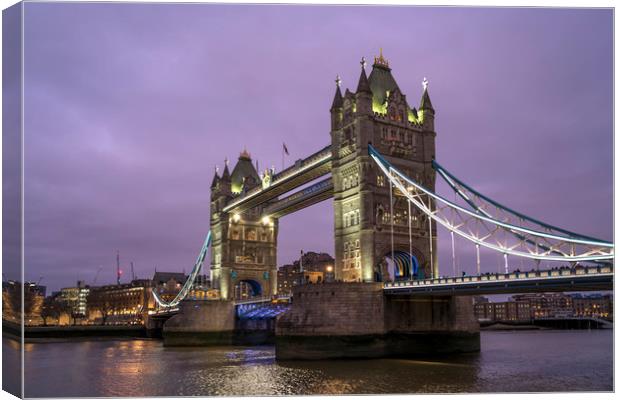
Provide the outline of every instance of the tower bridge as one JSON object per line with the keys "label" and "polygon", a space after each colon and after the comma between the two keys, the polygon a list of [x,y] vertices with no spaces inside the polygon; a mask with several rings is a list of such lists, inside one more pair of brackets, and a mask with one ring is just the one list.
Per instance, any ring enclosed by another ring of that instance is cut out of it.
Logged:
{"label": "tower bridge", "polygon": [[[363,58],[356,91],[341,91],[339,77],[330,111],[331,123],[330,144],[278,173],[273,169],[259,172],[245,149],[231,172],[227,161],[222,176],[216,171],[211,184],[211,229],[186,285],[190,287],[210,248],[210,277],[228,306],[221,302],[201,308],[189,308],[172,318],[171,331],[188,333],[187,324],[203,329],[214,321],[204,317],[204,311],[223,316],[235,307],[252,315],[262,315],[260,303],[277,295],[277,243],[279,219],[318,202],[333,199],[336,283],[295,287],[290,306],[268,309],[265,315],[279,315],[276,328],[277,358],[321,358],[326,355],[349,357],[417,353],[427,351],[476,351],[479,347],[479,335],[469,295],[562,290],[613,290],[614,244],[553,226],[513,210],[476,191],[435,161],[435,110],[431,102],[426,78],[418,107],[412,107],[394,79],[388,62],[381,53],[374,61],[370,75],[366,74],[366,62]],[[476,249],[476,275],[458,277],[455,259],[455,235]],[[438,227],[451,233],[453,277],[440,277],[436,252]],[[482,274],[480,248],[503,255],[504,273]],[[248,283],[256,300],[243,305],[232,302],[236,285]],[[509,257],[529,260],[535,267],[529,272],[511,271]],[[454,202],[435,193],[437,175],[455,192]],[[155,298],[162,308],[177,307],[189,290],[185,286],[170,304]],[[571,267],[555,270],[540,270],[540,261],[565,263]],[[393,260],[390,272],[386,258]]]}

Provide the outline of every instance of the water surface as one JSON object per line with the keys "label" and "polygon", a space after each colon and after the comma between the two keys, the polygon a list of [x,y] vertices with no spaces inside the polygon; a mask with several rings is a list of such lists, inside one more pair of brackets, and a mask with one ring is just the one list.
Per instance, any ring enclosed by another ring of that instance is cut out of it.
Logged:
{"label": "water surface", "polygon": [[[421,358],[417,360],[387,359],[378,360],[278,362],[274,359],[274,346],[244,347],[164,348],[159,340],[124,340],[30,343],[25,345],[26,381],[26,397],[110,396],[181,396],[332,394],[440,393],[475,392],[613,391],[613,334],[611,330],[574,331],[560,331],[481,332],[481,353],[440,358]],[[4,338],[2,350],[15,352],[15,348]]]}

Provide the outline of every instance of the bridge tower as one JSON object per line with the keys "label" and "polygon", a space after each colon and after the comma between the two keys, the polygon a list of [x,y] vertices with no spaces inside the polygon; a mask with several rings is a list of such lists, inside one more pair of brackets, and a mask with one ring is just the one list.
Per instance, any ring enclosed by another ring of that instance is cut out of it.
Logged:
{"label": "bridge tower", "polygon": [[254,296],[269,296],[276,293],[277,283],[276,251],[277,243],[278,220],[273,218],[261,218],[262,208],[268,204],[252,208],[239,213],[230,213],[222,211],[228,202],[261,184],[261,180],[252,162],[250,154],[244,149],[230,174],[227,160],[222,176],[216,171],[211,186],[211,219],[210,223],[212,234],[211,269],[211,281],[219,291],[222,299],[233,299],[240,286],[245,283]]}
{"label": "bridge tower", "polygon": [[[355,93],[346,90],[343,96],[340,90],[340,77],[336,80],[337,86],[331,109],[332,171],[334,190],[334,204],[336,279],[346,281],[358,281],[367,282],[388,280],[386,257],[396,260],[401,268],[395,275],[409,276],[411,269],[403,262],[411,252],[414,257],[412,263],[418,266],[418,278],[438,275],[437,256],[430,254],[436,252],[436,228],[434,222],[429,228],[429,221],[413,206],[410,216],[407,201],[395,189],[390,198],[390,183],[368,155],[367,144],[371,144],[399,169],[431,190],[435,191],[435,173],[432,167],[432,161],[435,156],[434,110],[429,97],[427,83],[424,79],[422,98],[418,109],[410,107],[393,76],[388,62],[381,53],[373,62],[371,74],[367,77],[365,69],[366,63],[362,57],[361,72]],[[411,245],[409,234],[408,218],[411,219]],[[389,203],[392,196],[392,209]]]}

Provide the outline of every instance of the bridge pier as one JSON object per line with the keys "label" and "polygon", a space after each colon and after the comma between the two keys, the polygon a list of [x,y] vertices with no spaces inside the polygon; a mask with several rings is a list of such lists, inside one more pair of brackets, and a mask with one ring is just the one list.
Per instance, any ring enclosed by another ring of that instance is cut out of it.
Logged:
{"label": "bridge pier", "polygon": [[426,354],[435,354],[461,352],[477,352],[480,348],[479,326],[474,317],[471,298],[448,296],[385,296],[381,283],[331,283],[319,285],[307,285],[294,288],[292,308],[276,321],[276,358],[280,360],[295,359],[357,358],[404,357]]}
{"label": "bridge pier", "polygon": [[203,300],[201,301],[184,301],[180,303],[180,312],[166,321],[163,328],[164,346],[195,346],[218,345],[228,345],[233,343],[233,335],[235,327],[235,320],[234,303],[230,301],[223,301]]}
{"label": "bridge pier", "polygon": [[164,346],[200,346],[223,345],[252,345],[273,344],[275,332],[275,317],[253,318],[239,318],[236,312],[236,304],[232,301],[196,300],[189,300],[180,303],[180,312],[167,320],[163,325],[163,332]]}

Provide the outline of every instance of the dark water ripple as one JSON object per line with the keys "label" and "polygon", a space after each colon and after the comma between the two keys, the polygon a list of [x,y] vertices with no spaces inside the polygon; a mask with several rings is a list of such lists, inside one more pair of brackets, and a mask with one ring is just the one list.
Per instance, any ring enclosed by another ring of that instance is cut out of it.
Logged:
{"label": "dark water ripple", "polygon": [[[482,332],[482,351],[478,354],[453,356],[443,358],[410,360],[394,359],[343,361],[275,362],[273,346],[247,347],[178,348],[164,348],[159,341],[141,340],[58,342],[29,344],[25,345],[26,397],[119,396],[202,396],[235,395],[356,394],[496,392],[613,391],[613,334],[611,330],[587,331],[550,331]],[[3,351],[17,354],[9,339],[3,339]]]}

